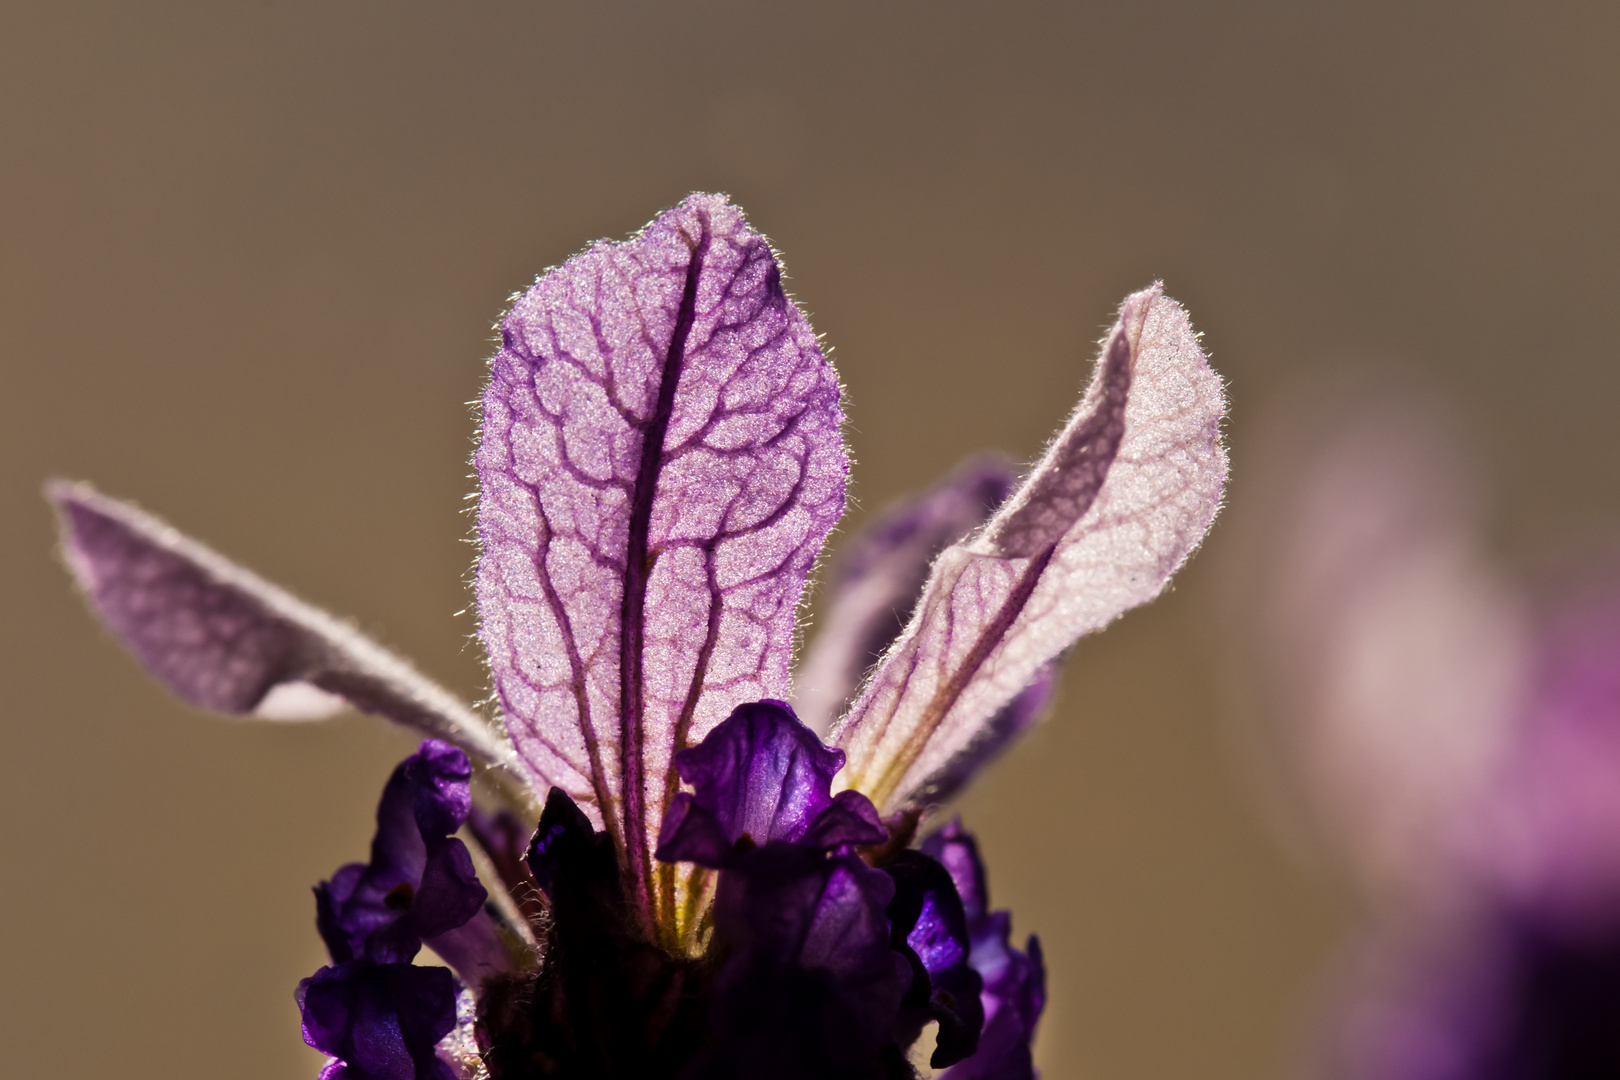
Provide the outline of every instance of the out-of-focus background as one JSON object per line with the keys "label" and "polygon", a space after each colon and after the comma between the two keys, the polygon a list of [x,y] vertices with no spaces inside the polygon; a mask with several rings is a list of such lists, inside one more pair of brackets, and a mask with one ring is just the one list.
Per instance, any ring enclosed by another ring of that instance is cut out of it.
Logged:
{"label": "out-of-focus background", "polygon": [[983,446],[1031,459],[1077,398],[1096,339],[1122,295],[1158,277],[1189,308],[1231,390],[1234,475],[1226,517],[1170,594],[1076,649],[1054,720],[1015,750],[960,803],[990,858],[994,901],[1043,938],[1051,984],[1036,1055],[1049,1078],[1289,1077],[1319,978],[1351,914],[1342,886],[1290,863],[1255,814],[1228,742],[1221,547],[1244,514],[1252,432],[1298,373],[1346,366],[1402,373],[1447,399],[1476,438],[1496,496],[1491,542],[1511,564],[1615,527],[1620,501],[1614,398],[1620,391],[1620,9],[1597,5],[1256,0],[1229,4],[911,2],[810,4],[14,3],[0,13],[0,634],[5,747],[0,756],[0,1037],[8,1075],[281,1078],[313,1075],[319,1057],[301,1045],[291,988],[323,960],[308,887],[366,850],[379,786],[412,740],[360,717],[304,728],[222,723],[177,706],[93,625],[52,557],[52,522],[37,490],[46,476],[88,477],[380,636],[469,698],[484,692],[466,589],[471,410],[505,298],[596,237],[621,237],[692,189],[728,190],[783,251],[791,287],[831,346],[846,383],[856,474],[850,524]]}

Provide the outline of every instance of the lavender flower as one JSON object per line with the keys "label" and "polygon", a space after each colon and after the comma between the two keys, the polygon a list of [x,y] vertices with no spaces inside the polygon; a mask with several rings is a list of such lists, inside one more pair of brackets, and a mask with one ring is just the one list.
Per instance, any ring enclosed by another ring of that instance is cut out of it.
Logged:
{"label": "lavender flower", "polygon": [[1620,1075],[1620,590],[1614,580],[1597,577],[1566,597],[1528,595],[1495,568],[1479,546],[1475,486],[1433,412],[1415,403],[1385,401],[1350,412],[1273,492],[1280,506],[1260,592],[1278,749],[1296,788],[1296,802],[1368,897],[1369,918],[1339,966],[1322,1047],[1331,1074],[1358,1080],[1557,1080]]}
{"label": "lavender flower", "polygon": [[[789,706],[796,612],[823,540],[844,510],[841,388],[804,316],[783,291],[776,255],[722,196],[693,195],[626,243],[598,243],[545,276],[506,314],[484,401],[479,473],[478,615],[502,718],[499,730],[374,643],[134,509],[78,485],[54,484],[67,561],[100,619],[179,697],[209,710],[274,718],[323,714],[347,704],[431,736],[386,785],[370,862],[344,867],[317,889],[318,925],[334,961],[299,987],[306,1041],[334,1057],[322,1077],[897,1077],[914,1075],[906,1053],[927,1025],[937,1026],[932,1064],[960,1077],[1032,1077],[1029,1045],[1045,996],[1038,944],[1012,949],[1006,912],[989,914],[976,848],[955,825],[912,847],[920,816],[1043,714],[1060,654],[1078,637],[1156,595],[1202,538],[1218,507],[1226,466],[1219,433],[1224,398],[1182,310],[1154,287],[1126,298],[1079,409],[1022,483],[999,461],[970,466],[876,522],[841,561],[828,624],[798,682],[807,727]],[[425,943],[455,972],[410,963]]]}

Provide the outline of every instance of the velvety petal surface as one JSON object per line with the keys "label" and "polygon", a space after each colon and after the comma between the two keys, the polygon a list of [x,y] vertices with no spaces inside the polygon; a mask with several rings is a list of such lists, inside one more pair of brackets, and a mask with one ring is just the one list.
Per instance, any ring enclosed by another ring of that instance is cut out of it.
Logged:
{"label": "velvety petal surface", "polygon": [[839,549],[833,565],[826,611],[818,623],[818,631],[796,674],[794,708],[800,720],[823,737],[850,703],[862,679],[904,629],[927,580],[930,565],[942,550],[982,525],[1015,487],[1017,476],[1011,462],[999,457],[987,457],[964,463],[927,492],[885,509]]}
{"label": "velvety petal surface", "polygon": [[834,795],[830,804],[812,822],[800,840],[804,845],[831,850],[848,846],[861,847],[882,844],[890,838],[889,832],[870,800],[858,792],[846,790]]}
{"label": "velvety petal surface", "polygon": [[823,538],[842,512],[847,461],[841,441],[840,387],[804,316],[782,290],[780,268],[767,242],[721,196],[693,195],[625,243],[599,243],[542,278],[507,314],[483,403],[483,434],[476,461],[480,482],[478,596],[481,628],[507,727],[536,789],[558,785],[624,846],[632,904],[672,926],[680,882],[654,883],[651,853],[663,812],[678,790],[671,757],[699,740],[739,703],[787,695],[795,609]]}
{"label": "velvety petal surface", "polygon": [[478,879],[466,846],[453,835],[470,812],[470,764],[462,750],[431,739],[392,773],[380,802],[370,864],[350,864],[316,888],[318,927],[335,962],[362,960],[380,964],[409,962],[426,940],[442,943],[447,956],[469,980],[504,968],[504,956],[490,926],[470,934],[461,929],[474,920],[489,921],[482,911],[488,893]]}
{"label": "velvety petal surface", "polygon": [[1031,934],[1021,951],[1009,945],[1010,917],[1004,910],[990,915],[987,932],[975,937],[970,962],[983,980],[984,1025],[975,1052],[940,1075],[951,1080],[1033,1080],[1037,1075],[1032,1056],[1032,1040],[1045,1003],[1045,967],[1038,939]]}
{"label": "velvety petal surface", "polygon": [[895,896],[886,910],[891,926],[891,946],[912,961],[914,975],[906,1003],[912,1024],[919,1028],[929,1020],[937,1021],[936,1045],[929,1064],[936,1069],[952,1065],[976,1052],[985,1017],[981,995],[982,977],[970,964],[970,937],[964,906],[950,874],[936,859],[918,850],[903,850],[881,867],[896,882]]}
{"label": "velvety petal surface", "polygon": [[323,968],[300,984],[296,995],[302,1012],[304,1039],[312,1047],[339,1059],[321,1075],[324,1080],[456,1080],[449,1066],[435,1055],[435,1046],[456,1024],[456,983],[448,969],[399,963],[380,965],[357,961]]}
{"label": "velvety petal surface", "polygon": [[912,977],[907,958],[891,948],[887,908],[896,890],[889,876],[851,855],[829,857],[814,848],[777,842],[750,852],[722,873],[713,918],[717,940],[723,943],[729,959],[717,977],[706,1061],[695,1075],[771,1075],[864,1076],[881,1045],[894,1042],[896,1018]]}
{"label": "velvety petal surface", "polygon": [[694,801],[712,814],[732,843],[747,835],[756,845],[775,840],[796,841],[802,838],[814,819],[831,804],[830,782],[845,761],[842,751],[824,746],[814,732],[800,722],[784,702],[767,700],[739,706],[698,745],[679,752],[673,761],[680,779],[694,787]]}
{"label": "velvety petal surface", "polygon": [[1007,911],[990,911],[986,876],[974,838],[953,820],[922,843],[921,850],[939,862],[951,876],[961,901],[970,943],[968,962],[982,980],[983,1027],[975,1051],[942,1074],[952,1080],[1032,1080],[1036,1076],[1030,1046],[1045,1003],[1045,971],[1038,940],[1032,935],[1021,952],[1010,944],[1011,918]]}
{"label": "velvety petal surface", "polygon": [[[676,796],[665,815],[655,856],[663,863],[689,862],[712,870],[740,866],[754,848],[775,843],[793,844],[816,854],[847,847],[882,843],[889,834],[868,798],[852,790],[830,795],[831,781],[843,762],[843,752],[823,745],[784,702],[766,701],[741,705],[698,745],[677,754],[675,764],[681,779],[695,788]],[[708,900],[707,891],[688,891],[686,899],[695,913]]]}
{"label": "velvety petal surface", "polygon": [[189,705],[233,715],[252,714],[271,719],[311,719],[350,706],[456,744],[481,759],[498,763],[510,756],[504,739],[450,693],[418,674],[409,664],[339,620],[295,598],[133,506],[99,494],[87,485],[55,482],[46,489],[60,516],[63,556],[95,614],[159,680]]}
{"label": "velvety petal surface", "polygon": [[980,532],[940,553],[909,625],[883,658],[852,710],[834,729],[833,741],[850,753],[843,783],[868,795],[885,814],[907,806],[929,780],[979,737],[993,718],[1075,639],[1158,594],[1202,538],[1219,507],[1227,466],[1219,429],[1225,405],[1221,382],[1207,364],[1185,311],[1154,287],[1128,297],[1103,345],[1092,381],[1074,415],[1026,480]]}

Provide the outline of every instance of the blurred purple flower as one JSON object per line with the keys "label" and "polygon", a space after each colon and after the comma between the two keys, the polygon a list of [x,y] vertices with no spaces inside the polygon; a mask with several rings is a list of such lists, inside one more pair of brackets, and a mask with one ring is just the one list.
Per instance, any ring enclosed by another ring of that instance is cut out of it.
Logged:
{"label": "blurred purple flower", "polygon": [[[906,1052],[927,1024],[938,1024],[932,1063],[962,1077],[1024,1078],[1044,992],[1038,947],[1011,949],[1006,912],[988,914],[976,848],[955,826],[912,849],[918,819],[1044,713],[1061,653],[1077,638],[1156,595],[1200,541],[1218,508],[1227,467],[1219,429],[1225,401],[1183,311],[1154,287],[1126,298],[1076,413],[1022,483],[1000,462],[975,463],[876,521],[840,561],[827,625],[799,679],[808,728],[788,705],[796,613],[823,540],[844,510],[841,388],[804,316],[783,291],[776,255],[722,196],[693,195],[625,243],[600,242],[545,276],[508,311],[482,404],[477,607],[502,721],[499,730],[370,640],[134,509],[78,485],[53,484],[68,563],[100,619],[180,698],[213,711],[278,718],[321,716],[347,704],[431,736],[386,785],[370,862],[344,867],[317,889],[318,924],[334,961],[299,987],[306,1041],[334,1057],[326,1077],[896,1077],[913,1075]],[[409,964],[425,943],[460,976]],[[474,781],[495,807],[472,805]]]}
{"label": "blurred purple flower", "polygon": [[1270,707],[1278,722],[1273,737],[1301,808],[1367,895],[1372,916],[1344,957],[1334,986],[1324,1052],[1333,1073],[1357,1080],[1557,1080],[1620,1074],[1620,581],[1593,578],[1565,597],[1529,598],[1498,572],[1480,548],[1476,487],[1436,413],[1413,401],[1372,402],[1319,432],[1307,453],[1292,444],[1293,474],[1274,483],[1265,543],[1253,549]]}

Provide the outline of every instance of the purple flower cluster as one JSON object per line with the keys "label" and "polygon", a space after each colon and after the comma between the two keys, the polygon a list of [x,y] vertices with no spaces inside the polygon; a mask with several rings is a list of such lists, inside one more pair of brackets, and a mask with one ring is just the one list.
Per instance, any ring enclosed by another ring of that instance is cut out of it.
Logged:
{"label": "purple flower cluster", "polygon": [[466,822],[471,806],[471,766],[463,751],[437,740],[427,740],[417,753],[397,767],[384,789],[369,864],[348,864],[316,888],[317,927],[334,962],[298,986],[306,1042],[336,1059],[323,1075],[324,1080],[454,1076],[437,1055],[437,1045],[456,1024],[455,981],[444,968],[414,966],[412,961],[425,943],[474,985],[510,971],[514,960],[502,941],[498,923],[484,908],[489,895],[478,879],[467,846],[452,834]]}
{"label": "purple flower cluster", "polygon": [[[1183,311],[1154,287],[1126,298],[1079,408],[1026,477],[991,459],[966,466],[855,537],[836,571],[827,625],[794,679],[795,616],[823,540],[844,510],[841,388],[804,316],[783,290],[776,254],[723,197],[693,195],[625,243],[599,243],[545,275],[507,314],[482,405],[477,606],[502,723],[495,727],[380,646],[132,507],[77,485],[53,485],[68,563],[100,619],[178,696],[205,709],[277,719],[359,708],[431,736],[387,781],[369,863],[346,865],[316,889],[317,924],[333,960],[299,987],[306,1042],[331,1056],[324,1080],[493,1077],[898,1078],[915,1076],[914,1045],[932,1027],[931,1065],[955,1080],[1033,1078],[1030,1043],[1045,1000],[1039,945],[1013,948],[1007,912],[990,912],[977,846],[954,822],[913,845],[923,817],[1045,713],[1061,655],[1075,639],[1158,594],[1210,526],[1224,485],[1223,395]],[[413,964],[424,944],[450,968]]]}
{"label": "purple flower cluster", "polygon": [[[977,1076],[1030,1076],[1028,1047],[1040,1008],[1024,1009],[1021,1030],[1004,1045],[979,1047],[986,1009],[1005,1011],[1002,988],[985,982],[955,879],[936,859],[913,849],[879,850],[891,837],[869,800],[855,791],[829,792],[844,754],[822,745],[783,702],[767,701],[741,706],[700,744],[677,755],[676,767],[694,789],[668,811],[657,856],[662,862],[695,864],[717,873],[709,942],[702,956],[682,960],[638,940],[626,918],[622,880],[611,844],[561,789],[553,789],[526,860],[552,911],[540,977],[492,988],[482,1030],[492,1075],[528,1075],[538,1061],[557,1075],[805,1076],[910,1076],[904,1052],[930,1020],[940,1025],[931,1064],[940,1067],[970,1060]],[[1040,967],[1007,946],[1004,913],[999,940],[986,945],[985,957],[1014,956],[1040,990]],[[969,876],[983,874],[971,854],[964,865]]]}
{"label": "purple flower cluster", "polygon": [[1319,1050],[1334,1075],[1354,1080],[1568,1080],[1620,1076],[1620,590],[1614,580],[1591,576],[1564,599],[1518,587],[1482,552],[1470,477],[1433,411],[1409,400],[1368,402],[1315,434],[1317,446],[1293,454],[1298,474],[1279,489],[1261,596],[1269,689],[1279,721],[1274,744],[1297,790],[1295,804],[1366,894],[1369,917],[1339,965]]}

